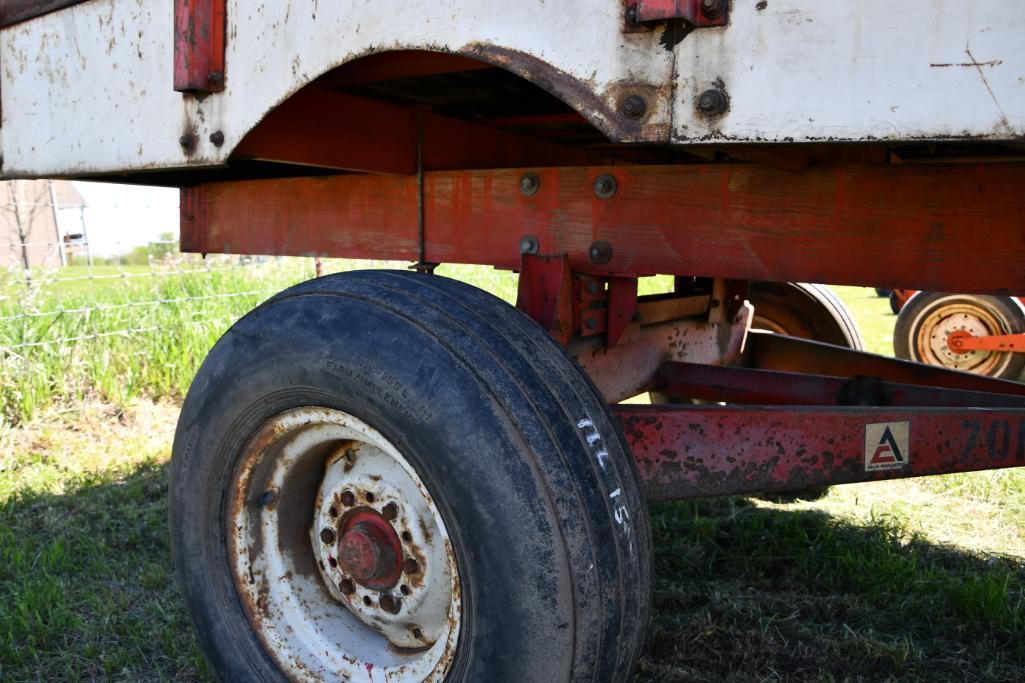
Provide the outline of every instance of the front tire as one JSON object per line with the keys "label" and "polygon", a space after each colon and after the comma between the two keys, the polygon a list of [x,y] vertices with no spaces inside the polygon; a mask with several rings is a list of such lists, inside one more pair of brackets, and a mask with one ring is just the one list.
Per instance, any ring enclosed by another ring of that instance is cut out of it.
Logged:
{"label": "front tire", "polygon": [[[281,293],[239,321],[212,349],[188,394],[176,433],[171,474],[171,540],[190,615],[214,671],[229,680],[338,680],[356,672],[383,680],[623,680],[639,655],[648,620],[651,552],[647,512],[634,464],[607,406],[581,370],[543,330],[512,307],[474,288],[442,277],[398,272],[359,272],[314,279]],[[427,604],[435,611],[411,612]]]}

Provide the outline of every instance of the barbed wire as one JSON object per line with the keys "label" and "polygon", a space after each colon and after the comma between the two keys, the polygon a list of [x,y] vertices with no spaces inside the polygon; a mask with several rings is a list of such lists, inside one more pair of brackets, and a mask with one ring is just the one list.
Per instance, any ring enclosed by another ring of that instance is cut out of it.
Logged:
{"label": "barbed wire", "polygon": [[[59,345],[88,340],[139,333],[156,331],[167,328],[156,325],[144,327],[130,328],[57,339],[35,342],[27,342],[5,346],[0,346],[0,353],[13,351],[17,349]],[[213,316],[185,321],[179,324],[192,325],[206,324],[219,318]]]}
{"label": "barbed wire", "polygon": [[123,272],[119,273],[68,277],[16,278],[7,281],[7,285],[40,285],[58,282],[66,282],[95,280],[161,277],[184,275],[194,273],[207,273],[217,271],[233,270],[250,267],[261,267],[260,263],[248,265],[216,266],[209,266],[202,268],[187,269],[183,270],[154,271],[139,273]]}
{"label": "barbed wire", "polygon": [[23,319],[51,317],[65,315],[85,315],[90,313],[137,307],[157,306],[192,301],[234,298],[264,294],[274,293],[281,290],[274,288],[228,293],[160,299],[156,299],[118,304],[100,305],[70,309],[56,309],[51,311],[24,313],[0,317],[0,322]]}

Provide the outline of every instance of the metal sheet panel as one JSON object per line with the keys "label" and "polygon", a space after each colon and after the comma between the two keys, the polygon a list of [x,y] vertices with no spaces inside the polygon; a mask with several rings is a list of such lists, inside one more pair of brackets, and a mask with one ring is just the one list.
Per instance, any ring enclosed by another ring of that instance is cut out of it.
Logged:
{"label": "metal sheet panel", "polygon": [[[1013,0],[992,0],[825,3],[814,0],[735,0],[726,27],[681,32],[624,32],[622,0],[505,1],[501,0],[378,0],[372,3],[312,3],[228,0],[225,92],[204,96],[173,92],[173,4],[133,0],[93,0],[0,30],[3,174],[7,177],[125,172],[221,164],[241,138],[275,106],[331,68],[365,55],[399,48],[457,52],[504,66],[562,97],[614,141],[727,142],[948,139],[1020,139],[1025,137],[1025,54],[1017,42],[1025,27],[1025,4]],[[723,92],[728,111],[711,117],[695,108],[702,92]],[[630,94],[644,95],[648,108],[640,121],[619,112]],[[220,148],[209,140],[218,130],[224,137]]]}
{"label": "metal sheet panel", "polygon": [[[929,0],[830,2],[819,0],[733,0],[729,27],[695,30],[677,45],[678,94],[675,100],[674,141],[798,142],[939,139],[1022,139],[1025,135],[1025,51],[1021,48],[1025,27],[1025,4],[1019,0]],[[720,87],[728,97],[728,112],[710,119],[696,111],[701,93]]]}

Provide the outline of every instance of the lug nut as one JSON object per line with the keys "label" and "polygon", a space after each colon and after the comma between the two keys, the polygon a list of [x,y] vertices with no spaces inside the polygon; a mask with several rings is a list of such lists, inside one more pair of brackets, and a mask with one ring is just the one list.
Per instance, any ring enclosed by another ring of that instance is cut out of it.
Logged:
{"label": "lug nut", "polygon": [[419,563],[414,558],[407,558],[403,563],[403,569],[404,573],[409,574],[415,574],[419,573],[420,569]]}
{"label": "lug nut", "polygon": [[320,533],[320,538],[323,543],[329,545],[334,543],[336,536],[334,531],[330,528],[323,528]]}
{"label": "lug nut", "polygon": [[355,592],[355,586],[352,580],[348,579],[343,579],[339,584],[339,588],[342,593],[346,595],[350,595]]}
{"label": "lug nut", "polygon": [[393,503],[389,503],[383,507],[382,514],[386,520],[390,521],[394,520],[397,516],[398,512],[397,506]]}
{"label": "lug nut", "polygon": [[379,602],[380,607],[387,612],[393,614],[397,614],[400,610],[401,601],[386,594],[380,597]]}
{"label": "lug nut", "polygon": [[340,497],[342,504],[348,507],[352,506],[355,502],[355,498],[354,494],[350,491],[344,491]]}
{"label": "lug nut", "polygon": [[633,119],[640,119],[646,113],[647,105],[642,97],[635,95],[631,95],[624,99],[621,108],[623,114],[627,117]]}
{"label": "lug nut", "polygon": [[710,117],[721,115],[726,111],[727,105],[727,98],[723,91],[716,89],[710,89],[703,92],[699,97],[697,101],[697,109],[704,115]]}

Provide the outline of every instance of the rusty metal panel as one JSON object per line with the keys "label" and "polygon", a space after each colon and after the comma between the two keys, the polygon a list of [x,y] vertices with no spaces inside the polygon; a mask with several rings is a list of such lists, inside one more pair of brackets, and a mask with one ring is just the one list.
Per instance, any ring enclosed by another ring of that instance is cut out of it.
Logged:
{"label": "rusty metal panel", "polygon": [[182,165],[185,159],[179,138],[191,125],[180,94],[172,90],[173,21],[171,4],[134,0],[92,0],[0,30],[0,93],[3,115],[0,175],[7,177],[31,177],[80,174],[90,172],[144,170]]}
{"label": "rusty metal panel", "polygon": [[[623,35],[624,10],[620,1],[569,0],[565,2],[481,0],[471,3],[452,0],[378,0],[372,3],[227,0],[224,91],[203,97],[173,92],[174,3],[154,3],[143,0],[94,0],[0,31],[0,52],[3,64],[0,86],[4,114],[2,176],[74,175],[222,164],[247,132],[288,97],[329,70],[360,57],[391,50],[417,49],[455,53],[505,68],[545,88],[574,107],[613,140],[669,141],[673,55],[661,46],[654,34]],[[625,99],[636,93],[647,100],[643,117],[632,118],[621,111]]]}
{"label": "rusty metal panel", "polygon": [[4,27],[79,3],[86,0],[3,0],[0,4],[0,27]]}
{"label": "rusty metal panel", "polygon": [[948,139],[1021,140],[1025,135],[1025,56],[1018,43],[1025,26],[1025,2],[992,0],[826,3],[815,0],[774,0],[730,3],[727,25],[687,31],[656,23],[651,31],[627,32],[623,0],[521,1],[381,0],[371,3],[315,3],[227,0],[225,91],[201,97],[173,92],[174,4],[129,0],[92,0],[0,29],[0,97],[3,109],[2,170],[4,177],[120,172],[221,164],[250,129],[292,94],[332,68],[361,57],[390,50],[417,49],[455,53],[505,68],[559,96],[615,142],[789,142]]}
{"label": "rusty metal panel", "polygon": [[1025,409],[937,408],[814,407],[616,406],[615,411],[635,457],[650,500],[659,500],[763,492],[800,490],[828,485],[1020,466],[1025,465]]}

